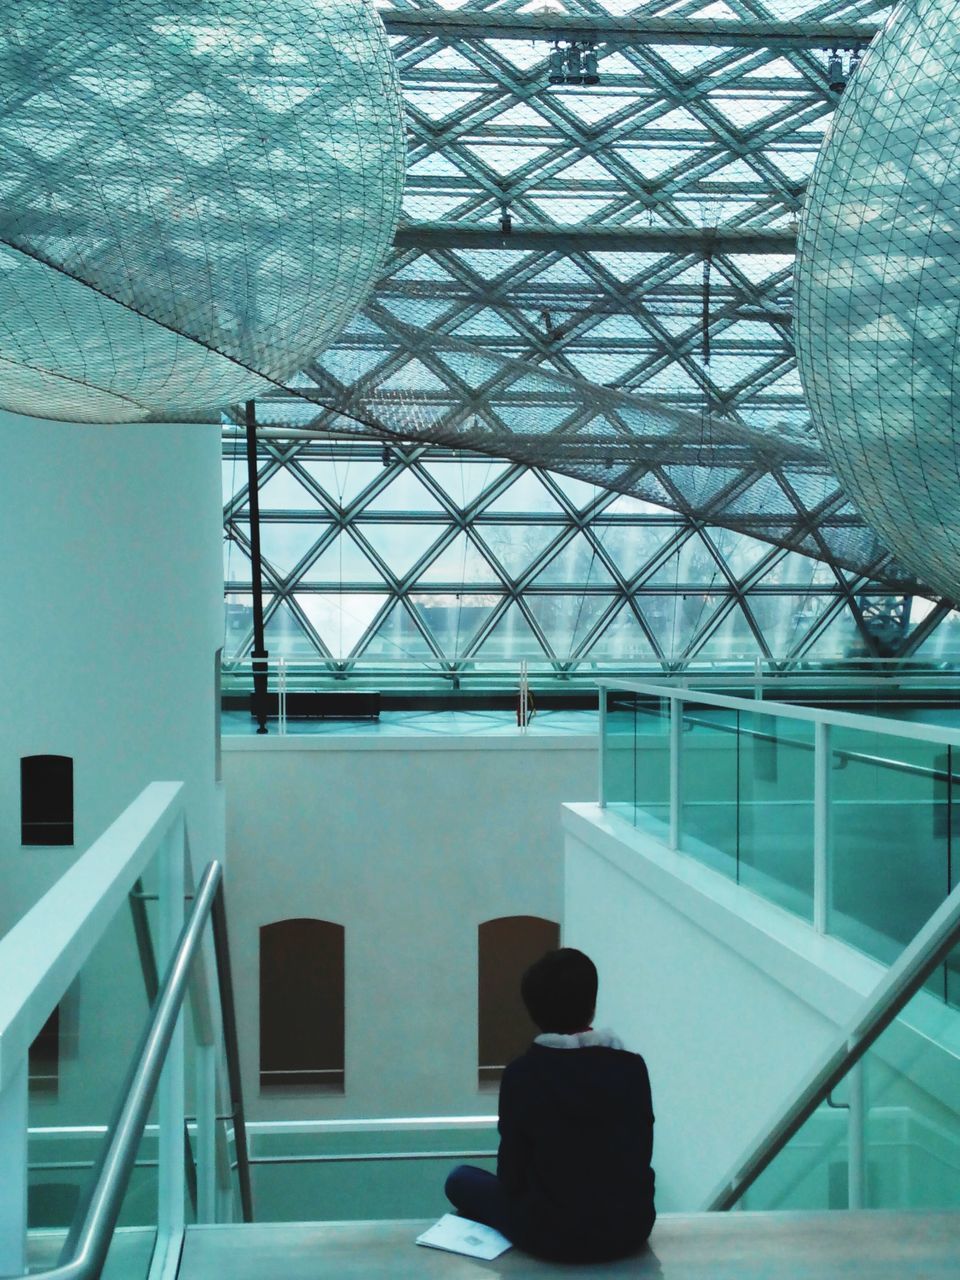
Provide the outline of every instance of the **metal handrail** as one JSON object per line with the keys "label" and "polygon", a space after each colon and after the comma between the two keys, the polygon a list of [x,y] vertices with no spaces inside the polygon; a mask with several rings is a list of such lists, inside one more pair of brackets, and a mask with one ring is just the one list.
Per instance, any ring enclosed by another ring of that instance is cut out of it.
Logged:
{"label": "metal handrail", "polygon": [[[921,765],[848,749],[831,747],[830,752],[831,757],[844,762],[861,763],[942,782],[960,783],[960,775],[944,770],[940,770]],[[792,738],[748,728],[737,724],[730,724],[702,719],[683,711],[682,716],[683,723],[706,728],[712,731],[744,736],[754,739],[815,753],[815,742]]]}
{"label": "metal handrail", "polygon": [[193,902],[126,1077],[116,1113],[108,1129],[83,1210],[68,1233],[56,1268],[20,1278],[30,1280],[39,1273],[47,1280],[95,1280],[100,1274],[110,1247],[146,1123],[189,984],[192,965],[200,949],[205,928],[217,901],[222,902],[222,865],[212,860],[204,871]]}
{"label": "metal handrail", "polygon": [[253,1209],[250,1167],[244,1110],[236,1013],[234,1004],[232,974],[225,902],[221,885],[214,897],[212,905],[212,925],[230,1099],[230,1109],[233,1115],[234,1137],[242,1215],[244,1223],[253,1221]]}
{"label": "metal handrail", "polygon": [[[142,879],[138,877],[128,897],[135,938],[148,1007],[152,1007],[159,990],[159,975],[146,905],[148,897],[144,892]],[[185,1180],[192,1209],[196,1215],[198,1200],[197,1172],[190,1141],[189,1132],[185,1122],[184,1163]],[[89,1167],[95,1165],[91,1160]]]}
{"label": "metal handrail", "polygon": [[622,680],[599,679],[594,683],[602,691],[618,691],[683,703],[687,702],[724,709],[812,723],[823,723],[831,726],[902,738],[908,740],[956,747],[960,746],[960,730],[926,723],[922,724],[832,709],[828,710],[778,702],[767,702],[712,693],[708,691],[654,681],[635,682]]}
{"label": "metal handrail", "polygon": [[848,1027],[803,1084],[777,1120],[714,1192],[705,1205],[705,1209],[721,1211],[732,1208],[845,1076],[857,1063],[921,988],[926,980],[960,941],[960,888],[958,884],[918,932],[866,1001]]}

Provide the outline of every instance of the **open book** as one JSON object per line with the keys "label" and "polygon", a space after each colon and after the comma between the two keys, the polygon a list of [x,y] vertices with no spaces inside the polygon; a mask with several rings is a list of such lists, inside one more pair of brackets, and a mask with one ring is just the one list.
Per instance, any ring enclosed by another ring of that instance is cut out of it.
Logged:
{"label": "open book", "polygon": [[493,1260],[512,1247],[508,1239],[492,1228],[453,1214],[445,1214],[439,1221],[416,1239],[417,1244],[485,1260]]}

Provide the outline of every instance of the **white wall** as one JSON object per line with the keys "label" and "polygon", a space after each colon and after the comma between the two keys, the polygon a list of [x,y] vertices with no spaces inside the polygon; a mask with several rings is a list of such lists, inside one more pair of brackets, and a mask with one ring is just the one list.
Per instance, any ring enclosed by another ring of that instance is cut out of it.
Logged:
{"label": "white wall", "polygon": [[[0,645],[4,666],[4,703],[0,726],[0,847],[5,892],[0,899],[0,933],[6,929],[151,779],[185,779],[198,847],[217,850],[217,802],[214,781],[214,655],[223,638],[219,428],[200,425],[81,426],[0,414],[0,418],[0,526],[4,555]],[[19,760],[37,752],[74,757],[75,848],[20,849]]]}
{"label": "white wall", "polygon": [[[477,1090],[477,927],[484,919],[525,913],[560,920],[563,901],[561,803],[597,794],[595,741],[560,736],[352,738],[339,735],[225,739],[224,776],[227,789],[228,903],[248,1111],[253,1119],[482,1113],[495,1110],[496,1094]],[[297,916],[328,919],[346,926],[346,1094],[258,1095],[258,930],[262,924]]]}
{"label": "white wall", "polygon": [[[809,925],[681,853],[675,853],[615,816],[590,804],[569,806],[564,815],[566,845],[565,942],[591,953],[601,973],[598,1022],[614,1026],[630,1048],[643,1053],[650,1072],[656,1118],[654,1164],[657,1175],[657,1203],[662,1212],[698,1210],[756,1138],[768,1129],[789,1096],[880,979],[882,966],[834,939],[817,936]],[[924,992],[909,1005],[912,1028],[898,1021],[872,1053],[870,1104],[906,1106],[930,1122],[960,1134],[960,1053],[956,1014]]]}
{"label": "white wall", "polygon": [[[198,425],[81,426],[1,414],[0,419],[0,530],[3,552],[0,652],[3,662],[3,713],[0,720],[0,929],[4,933],[151,780],[184,780],[195,862],[222,855],[223,789],[214,779],[216,733],[215,654],[223,641],[219,427]],[[66,1046],[60,1105],[46,1108],[46,1118],[103,1119],[88,1109],[122,1073],[146,1010],[128,915],[123,917],[81,978],[77,991],[80,1007],[70,1009],[80,1038]],[[20,758],[37,753],[63,754],[74,758],[75,843],[73,847],[20,847]]]}

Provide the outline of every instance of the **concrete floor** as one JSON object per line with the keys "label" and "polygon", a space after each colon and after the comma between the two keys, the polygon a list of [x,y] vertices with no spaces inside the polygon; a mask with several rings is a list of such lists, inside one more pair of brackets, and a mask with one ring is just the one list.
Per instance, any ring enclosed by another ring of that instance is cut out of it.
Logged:
{"label": "concrete floor", "polygon": [[743,1213],[665,1216],[658,1221],[647,1250],[633,1258],[610,1264],[571,1266],[543,1263],[513,1250],[492,1262],[481,1262],[416,1246],[413,1239],[430,1223],[406,1221],[354,1223],[257,1224],[245,1227],[201,1227],[188,1229],[180,1273],[183,1280],[207,1280],[226,1275],[232,1280],[392,1280],[466,1280],[484,1275],[512,1280],[542,1280],[546,1276],[568,1275],[579,1280],[658,1277],[662,1280],[878,1280],[955,1280],[960,1274],[960,1213]]}

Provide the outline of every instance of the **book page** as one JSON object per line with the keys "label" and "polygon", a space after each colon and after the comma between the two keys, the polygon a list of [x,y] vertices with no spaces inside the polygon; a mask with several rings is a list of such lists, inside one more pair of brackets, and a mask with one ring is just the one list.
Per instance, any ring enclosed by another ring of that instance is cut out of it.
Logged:
{"label": "book page", "polygon": [[508,1239],[492,1228],[454,1214],[445,1214],[439,1221],[416,1239],[417,1244],[487,1260],[493,1260],[512,1247]]}

